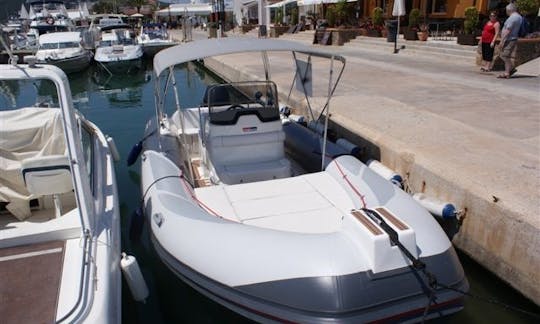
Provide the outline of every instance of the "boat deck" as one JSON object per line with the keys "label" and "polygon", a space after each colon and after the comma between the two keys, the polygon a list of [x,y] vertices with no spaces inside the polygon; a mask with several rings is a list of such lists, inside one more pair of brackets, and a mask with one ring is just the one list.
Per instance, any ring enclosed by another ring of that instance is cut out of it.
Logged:
{"label": "boat deck", "polygon": [[53,241],[49,242],[0,249],[0,316],[2,324],[19,323],[51,323],[55,321],[58,297],[62,272],[65,247],[65,241]]}

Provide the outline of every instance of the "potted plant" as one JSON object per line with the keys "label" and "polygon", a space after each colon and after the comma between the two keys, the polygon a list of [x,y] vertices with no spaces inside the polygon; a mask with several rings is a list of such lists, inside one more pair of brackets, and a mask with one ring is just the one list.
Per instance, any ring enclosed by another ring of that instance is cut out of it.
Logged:
{"label": "potted plant", "polygon": [[368,30],[368,36],[373,37],[380,37],[381,35],[381,31],[383,28],[384,21],[383,18],[383,9],[379,7],[375,7],[372,12],[371,20],[372,24]]}
{"label": "potted plant", "polygon": [[420,25],[417,34],[418,39],[421,41],[427,41],[429,33],[429,29],[427,24],[423,23],[421,24]]}
{"label": "potted plant", "polygon": [[463,45],[477,45],[478,43],[476,40],[476,31],[479,20],[479,13],[477,7],[469,7],[465,9],[464,33],[458,34],[457,43]]}
{"label": "potted plant", "polygon": [[209,38],[217,38],[217,34],[218,24],[217,22],[208,22],[207,25],[209,36]]}
{"label": "potted plant", "polygon": [[420,17],[420,13],[421,14],[419,9],[416,8],[411,10],[409,14],[409,19],[408,26],[403,32],[405,41],[406,40],[418,40],[418,36],[417,35]]}

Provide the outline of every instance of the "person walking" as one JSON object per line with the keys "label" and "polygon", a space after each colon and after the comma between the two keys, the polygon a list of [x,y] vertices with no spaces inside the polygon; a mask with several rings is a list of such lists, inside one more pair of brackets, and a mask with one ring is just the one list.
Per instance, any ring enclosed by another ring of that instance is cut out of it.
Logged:
{"label": "person walking", "polygon": [[523,18],[521,16],[517,11],[516,7],[512,2],[506,6],[506,13],[508,17],[503,26],[501,34],[500,51],[500,56],[505,65],[505,72],[497,77],[507,79],[511,77],[516,71],[513,65],[512,59],[515,57],[515,52],[517,45],[517,41]]}
{"label": "person walking", "polygon": [[493,65],[493,58],[494,50],[496,39],[500,31],[500,24],[497,17],[497,13],[493,11],[489,16],[489,20],[484,26],[481,37],[482,60],[481,71],[484,72],[491,72]]}

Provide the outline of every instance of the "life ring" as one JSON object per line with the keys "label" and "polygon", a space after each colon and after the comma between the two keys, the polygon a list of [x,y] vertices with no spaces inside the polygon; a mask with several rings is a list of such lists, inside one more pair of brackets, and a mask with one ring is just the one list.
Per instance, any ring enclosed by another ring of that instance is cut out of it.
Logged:
{"label": "life ring", "polygon": [[53,25],[55,22],[53,17],[49,17],[46,19],[46,23],[50,25]]}

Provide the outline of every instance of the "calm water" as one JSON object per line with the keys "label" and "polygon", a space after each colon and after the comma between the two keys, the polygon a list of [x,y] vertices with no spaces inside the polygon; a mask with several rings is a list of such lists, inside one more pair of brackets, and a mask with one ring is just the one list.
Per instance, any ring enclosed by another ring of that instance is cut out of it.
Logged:
{"label": "calm water", "polygon": [[[137,257],[150,290],[150,297],[145,305],[133,301],[126,287],[123,292],[123,323],[243,323],[248,321],[202,296],[175,277],[159,260],[151,247],[147,233],[143,233],[143,237],[139,243],[130,242],[128,237],[131,212],[138,207],[140,198],[139,179],[139,164],[127,168],[125,160],[132,146],[139,140],[142,135],[146,121],[154,115],[154,101],[152,73],[148,62],[145,70],[134,74],[118,76],[111,78],[92,69],[70,77],[72,90],[77,107],[88,118],[98,125],[102,131],[114,138],[122,158],[116,165],[116,174],[121,205],[123,250]],[[490,297],[540,314],[540,308],[535,305],[465,255],[459,254],[474,294]],[[533,323],[534,319],[499,307],[468,298],[463,311],[455,315],[435,321],[441,323]],[[201,101],[206,84],[217,82],[213,76],[194,66],[190,65],[177,69],[176,78],[183,106],[197,106]],[[169,111],[174,109],[171,101]]]}

